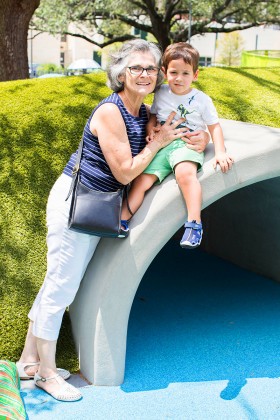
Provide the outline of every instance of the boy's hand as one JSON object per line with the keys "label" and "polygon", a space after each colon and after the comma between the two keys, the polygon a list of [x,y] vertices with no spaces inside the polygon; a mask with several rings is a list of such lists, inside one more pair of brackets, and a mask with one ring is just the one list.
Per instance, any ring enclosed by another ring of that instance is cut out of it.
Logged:
{"label": "boy's hand", "polygon": [[149,143],[153,141],[154,137],[154,132],[153,130],[149,132],[146,137],[146,142]]}
{"label": "boy's hand", "polygon": [[225,152],[219,152],[215,154],[215,156],[213,164],[214,169],[216,169],[218,163],[220,165],[221,169],[222,172],[225,173],[229,170],[231,169],[233,162],[234,164],[234,159]]}
{"label": "boy's hand", "polygon": [[154,139],[155,133],[159,131],[161,126],[158,122],[157,126],[153,127],[152,126],[150,130],[149,131],[148,133],[147,131],[146,142],[148,143],[153,141]]}
{"label": "boy's hand", "polygon": [[149,135],[147,135],[146,138],[146,143],[149,143],[153,141],[153,137],[152,137]]}

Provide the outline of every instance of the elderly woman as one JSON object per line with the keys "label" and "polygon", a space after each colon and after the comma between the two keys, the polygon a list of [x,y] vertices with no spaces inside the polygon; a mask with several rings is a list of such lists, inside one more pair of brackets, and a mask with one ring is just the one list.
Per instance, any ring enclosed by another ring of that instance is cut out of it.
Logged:
{"label": "elderly woman", "polygon": [[[108,71],[109,85],[114,93],[99,103],[93,111],[84,128],[84,144],[80,170],[81,182],[91,188],[102,191],[113,191],[129,183],[141,173],[151,161],[158,151],[180,136],[189,135],[184,128],[176,128],[183,120],[172,123],[174,112],[155,135],[153,141],[145,144],[145,127],[148,120],[148,107],[143,104],[144,98],[158,87],[163,79],[160,69],[161,65],[161,52],[155,44],[142,40],[134,40],[124,44],[118,53],[113,55]],[[74,299],[87,266],[93,255],[100,238],[95,236],[68,230],[68,219],[70,200],[65,201],[71,183],[72,169],[76,161],[76,153],[74,153],[50,192],[47,208],[47,224],[48,228],[47,241],[48,248],[46,277],[29,314],[30,324],[21,358],[17,363],[19,374],[22,379],[34,378],[35,384],[58,400],[65,401],[75,401],[82,397],[79,391],[65,381],[70,375],[68,371],[57,369],[55,361],[56,345],[64,312]],[[186,137],[189,147],[203,151],[208,141],[208,135],[204,132],[191,133],[190,141]]]}

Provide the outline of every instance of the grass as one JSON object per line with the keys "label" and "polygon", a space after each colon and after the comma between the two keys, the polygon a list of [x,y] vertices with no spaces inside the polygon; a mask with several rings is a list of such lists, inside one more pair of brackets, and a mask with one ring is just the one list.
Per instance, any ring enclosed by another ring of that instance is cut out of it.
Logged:
{"label": "grass", "polygon": [[[111,92],[105,85],[105,74],[95,74],[82,76],[55,79],[26,80],[0,83],[1,108],[0,113],[0,155],[1,161],[0,184],[0,233],[1,237],[0,252],[0,308],[1,314],[0,325],[1,331],[0,358],[15,361],[19,356],[23,345],[28,322],[27,314],[43,280],[46,267],[45,256],[46,252],[45,235],[45,210],[48,194],[55,180],[61,172],[71,153],[77,148],[85,122],[95,105]],[[280,115],[279,106],[280,68],[262,69],[218,68],[206,68],[200,70],[199,81],[194,85],[211,96],[218,110],[220,117],[276,127],[279,125]],[[73,342],[69,317],[66,311],[58,344],[58,364],[73,371],[79,369]],[[152,95],[146,101],[151,104]]]}

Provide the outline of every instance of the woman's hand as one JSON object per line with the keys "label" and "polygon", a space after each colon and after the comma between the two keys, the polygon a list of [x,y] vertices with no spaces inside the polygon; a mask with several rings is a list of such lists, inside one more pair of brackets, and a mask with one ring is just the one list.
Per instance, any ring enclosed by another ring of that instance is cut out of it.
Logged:
{"label": "woman's hand", "polygon": [[205,149],[210,140],[210,136],[209,133],[203,130],[196,130],[198,131],[188,132],[182,140],[183,140],[187,143],[187,147],[198,152],[198,153],[202,153]]}
{"label": "woman's hand", "polygon": [[172,123],[173,120],[176,114],[174,110],[168,117],[165,123],[159,127],[155,127],[154,132],[153,140],[152,141],[158,142],[162,148],[166,146],[176,139],[181,138],[185,136],[189,133],[187,127],[176,128],[186,120],[183,118],[181,118]]}

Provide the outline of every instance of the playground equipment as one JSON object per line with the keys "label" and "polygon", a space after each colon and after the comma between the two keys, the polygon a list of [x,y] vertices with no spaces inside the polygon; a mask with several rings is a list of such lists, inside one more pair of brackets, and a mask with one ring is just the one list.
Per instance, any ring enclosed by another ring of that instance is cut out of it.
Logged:
{"label": "playground equipment", "polygon": [[[130,311],[137,288],[146,270],[160,250],[182,225],[186,218],[186,211],[182,197],[173,175],[170,175],[161,185],[153,187],[148,193],[143,204],[132,220],[130,236],[126,240],[102,239],[87,270],[74,302],[70,308],[74,337],[80,360],[81,371],[86,378],[95,385],[120,385],[124,379],[127,328]],[[221,120],[227,151],[236,159],[232,170],[223,175],[220,170],[214,170],[211,161],[213,157],[213,145],[209,145],[207,149],[203,169],[198,175],[203,189],[203,209],[220,199],[235,191],[264,180],[280,177],[280,129],[228,120]],[[262,205],[255,196],[255,211],[258,212]],[[273,226],[266,228],[274,230]],[[246,229],[255,229],[251,226]]]}
{"label": "playground equipment", "polygon": [[256,50],[254,51],[244,51],[242,52],[241,61],[241,67],[280,67],[280,50]]}

